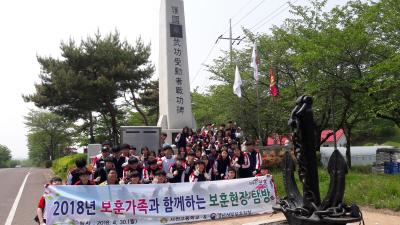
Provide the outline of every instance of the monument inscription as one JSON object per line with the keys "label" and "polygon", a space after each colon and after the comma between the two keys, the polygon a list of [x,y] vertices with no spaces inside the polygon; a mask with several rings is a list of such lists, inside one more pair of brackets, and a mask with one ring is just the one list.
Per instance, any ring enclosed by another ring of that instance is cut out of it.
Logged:
{"label": "monument inscription", "polygon": [[158,72],[159,72],[159,94],[160,116],[157,125],[161,127],[168,135],[169,143],[173,143],[171,139],[173,133],[179,132],[185,126],[192,128],[196,127],[192,113],[191,103],[189,77],[188,62],[186,40],[186,35],[183,0],[161,0],[160,15],[160,44]]}

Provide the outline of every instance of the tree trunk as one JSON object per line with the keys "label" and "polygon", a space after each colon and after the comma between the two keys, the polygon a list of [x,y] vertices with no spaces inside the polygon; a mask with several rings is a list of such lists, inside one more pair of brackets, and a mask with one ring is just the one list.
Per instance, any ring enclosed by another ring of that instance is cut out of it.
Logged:
{"label": "tree trunk", "polygon": [[89,142],[90,144],[94,144],[95,142],[94,131],[93,116],[91,111],[89,114],[89,132],[90,138]]}
{"label": "tree trunk", "polygon": [[133,105],[135,108],[139,113],[142,117],[146,126],[149,126],[148,120],[146,115],[145,114],[140,108],[138,105],[137,100],[135,97],[134,93],[132,89],[130,89],[132,95]]}
{"label": "tree trunk", "polygon": [[114,108],[110,102],[108,101],[105,102],[111,118],[112,134],[113,140],[112,140],[114,145],[119,145],[119,134],[117,126],[117,121],[116,116],[117,116]]}

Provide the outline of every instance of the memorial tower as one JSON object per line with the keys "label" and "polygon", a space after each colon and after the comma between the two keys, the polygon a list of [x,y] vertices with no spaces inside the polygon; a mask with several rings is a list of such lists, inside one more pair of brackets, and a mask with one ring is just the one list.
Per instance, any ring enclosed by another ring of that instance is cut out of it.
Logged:
{"label": "memorial tower", "polygon": [[171,143],[176,134],[184,127],[195,128],[196,124],[192,113],[189,76],[188,63],[188,58],[186,42],[186,36],[184,10],[183,0],[161,0],[159,30],[159,62],[158,66],[159,80],[159,102],[160,116],[157,124],[168,136],[167,142]]}

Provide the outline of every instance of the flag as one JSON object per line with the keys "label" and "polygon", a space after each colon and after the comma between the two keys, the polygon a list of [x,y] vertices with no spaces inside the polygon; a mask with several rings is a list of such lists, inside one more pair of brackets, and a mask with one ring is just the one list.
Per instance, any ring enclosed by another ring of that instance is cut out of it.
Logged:
{"label": "flag", "polygon": [[274,98],[275,97],[279,94],[278,93],[277,78],[273,71],[272,67],[271,66],[269,71],[270,81],[270,96],[271,94]]}
{"label": "flag", "polygon": [[253,69],[253,75],[255,80],[258,81],[258,66],[260,61],[258,56],[256,47],[256,43],[254,43],[252,54],[252,57],[251,66]]}
{"label": "flag", "polygon": [[242,81],[240,75],[238,66],[236,64],[235,75],[233,87],[233,93],[235,94],[239,97],[241,97],[241,89]]}

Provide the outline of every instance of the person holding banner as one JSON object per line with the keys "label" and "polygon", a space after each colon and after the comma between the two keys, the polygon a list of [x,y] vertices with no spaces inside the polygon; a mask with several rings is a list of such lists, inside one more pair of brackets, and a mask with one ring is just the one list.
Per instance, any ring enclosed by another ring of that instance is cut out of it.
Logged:
{"label": "person holding banner", "polygon": [[[37,209],[37,214],[35,218],[33,219],[40,225],[46,225],[46,220],[44,212],[45,212],[45,199],[44,195],[42,195],[39,201]],[[53,177],[48,184],[44,186],[46,187],[49,185],[62,185],[62,179],[59,177]]]}

